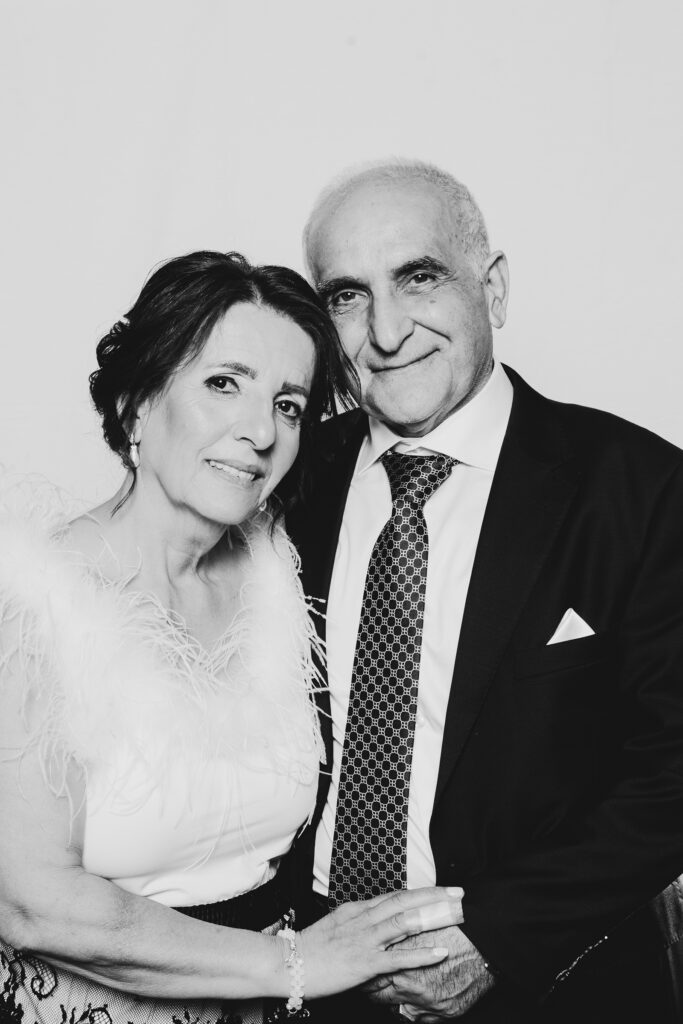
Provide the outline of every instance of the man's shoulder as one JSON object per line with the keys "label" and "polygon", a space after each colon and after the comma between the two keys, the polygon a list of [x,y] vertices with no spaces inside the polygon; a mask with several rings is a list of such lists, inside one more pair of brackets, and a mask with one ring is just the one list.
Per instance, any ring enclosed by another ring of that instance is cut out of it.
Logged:
{"label": "man's shoulder", "polygon": [[350,445],[359,446],[362,439],[367,429],[367,415],[357,408],[352,410],[334,415],[316,425],[313,432],[313,439],[316,452],[323,457],[332,457]]}
{"label": "man's shoulder", "polygon": [[506,366],[506,371],[512,381],[516,398],[531,415],[526,421],[552,425],[556,433],[563,436],[574,455],[587,463],[622,463],[640,467],[639,471],[658,473],[683,469],[683,451],[672,443],[646,428],[613,413],[596,408],[552,399],[537,392],[515,371]]}

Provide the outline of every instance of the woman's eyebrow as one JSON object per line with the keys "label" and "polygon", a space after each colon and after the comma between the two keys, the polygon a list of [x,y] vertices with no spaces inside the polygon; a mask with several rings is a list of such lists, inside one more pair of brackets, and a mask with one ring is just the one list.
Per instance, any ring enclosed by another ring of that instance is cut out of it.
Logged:
{"label": "woman's eyebrow", "polygon": [[[256,380],[258,376],[258,372],[253,368],[244,363],[236,362],[222,361],[213,365],[212,370],[223,370],[238,374],[252,380]],[[285,380],[281,386],[280,391],[298,394],[307,399],[309,398],[309,390],[304,386]]]}
{"label": "woman's eyebrow", "polygon": [[239,362],[227,362],[223,361],[218,363],[214,364],[213,369],[218,369],[227,370],[247,377],[250,379],[256,379],[257,375],[257,371],[253,368]]}
{"label": "woman's eyebrow", "polygon": [[281,391],[300,395],[306,399],[309,399],[309,390],[302,386],[286,381],[281,385]]}

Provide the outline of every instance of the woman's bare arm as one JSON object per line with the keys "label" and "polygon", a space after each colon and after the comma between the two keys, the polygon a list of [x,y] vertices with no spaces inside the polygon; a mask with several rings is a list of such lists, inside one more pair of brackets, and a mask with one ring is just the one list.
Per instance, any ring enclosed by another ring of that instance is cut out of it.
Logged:
{"label": "woman's bare arm", "polygon": [[[0,683],[0,859],[0,935],[7,942],[103,984],[152,997],[234,999],[287,996],[290,982],[283,962],[289,950],[280,938],[199,922],[146,898],[129,894],[111,882],[84,871],[81,859],[83,831],[83,779],[72,769],[68,779],[72,800],[54,794],[48,785],[37,753],[30,749],[17,756],[26,747],[27,733],[22,720],[21,680],[6,677]],[[426,919],[432,928],[462,921],[458,896],[434,889],[400,894],[341,909],[304,933],[302,943],[306,957],[307,995],[314,996],[339,991],[396,969],[432,964],[440,958],[431,948],[406,951],[386,949],[394,942],[422,930]],[[422,916],[428,907],[432,918]]]}

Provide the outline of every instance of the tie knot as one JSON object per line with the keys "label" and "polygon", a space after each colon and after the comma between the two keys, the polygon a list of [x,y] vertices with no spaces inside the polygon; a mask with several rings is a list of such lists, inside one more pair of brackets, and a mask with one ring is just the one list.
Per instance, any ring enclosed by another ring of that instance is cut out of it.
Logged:
{"label": "tie knot", "polygon": [[442,454],[423,456],[398,453],[390,450],[383,455],[381,460],[389,480],[394,510],[400,510],[405,505],[422,508],[430,497],[449,476],[458,460]]}

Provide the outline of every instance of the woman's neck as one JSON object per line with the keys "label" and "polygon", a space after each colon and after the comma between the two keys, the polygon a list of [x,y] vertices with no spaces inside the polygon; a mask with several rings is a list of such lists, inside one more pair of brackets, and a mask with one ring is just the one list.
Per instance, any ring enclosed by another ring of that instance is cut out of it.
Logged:
{"label": "woman's neck", "polygon": [[213,570],[224,565],[230,549],[230,544],[223,541],[228,531],[225,525],[203,519],[190,509],[179,506],[138,482],[127,498],[121,503],[129,488],[129,478],[115,495],[90,512],[87,518],[98,528],[103,543],[102,568],[105,575],[123,579],[134,573],[137,586],[154,593],[162,600],[171,604],[170,595],[199,583],[210,582]]}

